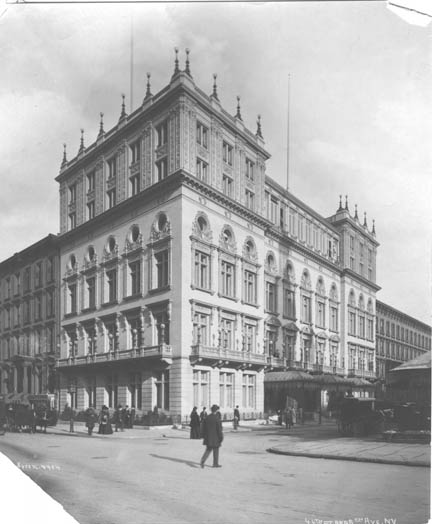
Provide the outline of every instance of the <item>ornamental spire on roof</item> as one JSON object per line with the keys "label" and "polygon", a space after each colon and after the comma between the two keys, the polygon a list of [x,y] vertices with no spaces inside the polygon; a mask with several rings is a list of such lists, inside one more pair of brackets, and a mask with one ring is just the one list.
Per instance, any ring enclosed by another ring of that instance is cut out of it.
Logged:
{"label": "ornamental spire on roof", "polygon": [[343,211],[342,200],[342,196],[340,193],[339,198],[339,207],[337,211],[340,212],[338,211]]}
{"label": "ornamental spire on roof", "polygon": [[211,96],[215,99],[219,101],[218,95],[217,92],[217,85],[216,81],[217,79],[217,75],[215,72],[213,75],[213,91]]}
{"label": "ornamental spire on roof", "polygon": [[63,157],[61,165],[61,167],[65,166],[67,164],[66,147],[66,143],[64,143],[63,146],[64,150],[63,153]]}
{"label": "ornamental spire on roof", "polygon": [[372,235],[376,236],[374,235],[376,235],[375,226],[375,219],[372,220],[373,225],[372,230]]}
{"label": "ornamental spire on roof", "polygon": [[122,94],[122,99],[121,114],[119,120],[120,121],[126,118],[127,116],[127,114],[125,108],[125,96],[126,95]]}
{"label": "ornamental spire on roof", "polygon": [[358,221],[359,219],[358,215],[357,204],[355,204],[355,211],[354,220]]}
{"label": "ornamental spire on roof", "polygon": [[189,55],[190,52],[188,48],[186,48],[186,58],[185,73],[189,75],[189,76],[193,76],[191,74],[190,68]]}
{"label": "ornamental spire on roof", "polygon": [[179,67],[178,52],[178,48],[176,47],[174,48],[175,54],[175,64],[173,76],[179,73],[180,72]]}
{"label": "ornamental spire on roof", "polygon": [[81,134],[80,145],[78,153],[84,152],[85,149],[84,144],[84,129],[81,129]]}
{"label": "ornamental spire on roof", "polygon": [[237,96],[237,111],[235,117],[241,120],[242,120],[240,104],[240,96]]}
{"label": "ornamental spire on roof", "polygon": [[348,202],[348,195],[345,195],[345,210],[349,211]]}
{"label": "ornamental spire on roof", "polygon": [[148,71],[147,76],[147,81],[146,92],[144,100],[146,100],[152,96],[151,89],[150,81],[151,75]]}
{"label": "ornamental spire on roof", "polygon": [[257,119],[257,127],[256,136],[263,138],[262,134],[261,123],[261,115],[258,114]]}
{"label": "ornamental spire on roof", "polygon": [[364,212],[364,220],[363,227],[367,228],[367,214],[368,213]]}
{"label": "ornamental spire on roof", "polygon": [[104,125],[103,121],[104,113],[102,112],[100,112],[100,126],[98,136],[97,138],[99,138],[103,137],[104,133]]}

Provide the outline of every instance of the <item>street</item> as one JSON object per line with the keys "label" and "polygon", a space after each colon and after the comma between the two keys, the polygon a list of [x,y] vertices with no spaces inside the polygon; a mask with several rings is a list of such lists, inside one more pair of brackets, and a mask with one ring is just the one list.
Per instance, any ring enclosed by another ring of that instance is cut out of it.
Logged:
{"label": "street", "polygon": [[[423,524],[429,520],[430,469],[426,468],[283,456],[268,453],[266,449],[290,438],[281,430],[271,427],[252,431],[226,432],[220,455],[221,469],[212,469],[210,457],[204,469],[199,468],[199,460],[204,450],[201,440],[190,440],[187,431],[170,429],[137,430],[106,436],[87,437],[82,427],[75,436],[64,432],[32,435],[9,433],[0,438],[0,450],[64,507],[80,524],[211,523],[306,523],[315,518],[330,521],[349,520],[366,523],[368,519],[384,523],[386,519],[396,519],[397,524]],[[19,508],[16,518],[19,523]]]}

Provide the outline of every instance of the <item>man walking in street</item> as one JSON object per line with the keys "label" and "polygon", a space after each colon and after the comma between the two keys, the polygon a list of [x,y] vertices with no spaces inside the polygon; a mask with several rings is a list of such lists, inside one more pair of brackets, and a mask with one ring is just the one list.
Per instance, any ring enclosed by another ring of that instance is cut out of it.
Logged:
{"label": "man walking in street", "polygon": [[223,435],[221,419],[218,416],[219,406],[213,405],[211,408],[211,414],[206,417],[203,426],[203,445],[207,446],[200,462],[201,468],[204,468],[205,461],[213,450],[213,467],[218,468],[222,466],[219,463],[219,448],[223,440]]}
{"label": "man walking in street", "polygon": [[234,430],[237,430],[239,425],[240,417],[239,407],[238,404],[234,410],[234,415],[233,424]]}

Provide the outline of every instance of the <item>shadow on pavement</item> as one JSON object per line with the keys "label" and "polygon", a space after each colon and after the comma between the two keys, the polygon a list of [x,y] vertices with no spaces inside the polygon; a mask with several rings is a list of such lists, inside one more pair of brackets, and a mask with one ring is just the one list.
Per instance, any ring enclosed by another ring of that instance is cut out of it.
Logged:
{"label": "shadow on pavement", "polygon": [[178,463],[182,463],[187,465],[190,467],[195,468],[199,468],[200,466],[198,462],[197,463],[190,461],[171,457],[163,456],[151,453],[149,455],[153,457]]}

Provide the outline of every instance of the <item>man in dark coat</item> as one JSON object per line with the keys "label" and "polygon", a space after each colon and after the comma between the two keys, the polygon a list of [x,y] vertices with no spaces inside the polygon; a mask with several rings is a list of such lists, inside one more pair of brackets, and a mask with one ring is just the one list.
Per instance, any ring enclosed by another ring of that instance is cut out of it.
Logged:
{"label": "man in dark coat", "polygon": [[204,468],[204,464],[211,452],[213,451],[213,467],[222,467],[219,463],[219,448],[223,440],[223,435],[221,419],[217,416],[220,407],[214,404],[211,408],[211,414],[206,417],[203,426],[203,445],[207,446],[200,462],[201,468]]}
{"label": "man in dark coat", "polygon": [[237,405],[235,409],[234,408],[234,413],[233,426],[236,431],[239,425],[240,419],[240,417],[239,406]]}

